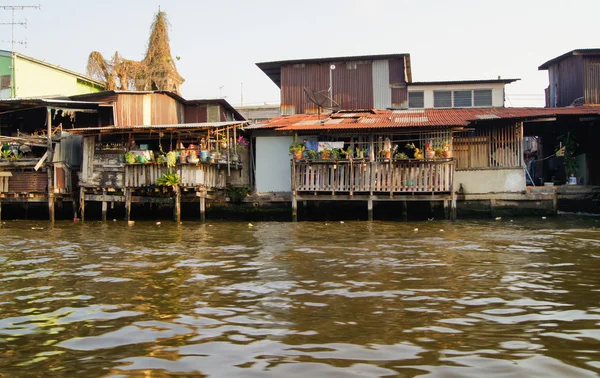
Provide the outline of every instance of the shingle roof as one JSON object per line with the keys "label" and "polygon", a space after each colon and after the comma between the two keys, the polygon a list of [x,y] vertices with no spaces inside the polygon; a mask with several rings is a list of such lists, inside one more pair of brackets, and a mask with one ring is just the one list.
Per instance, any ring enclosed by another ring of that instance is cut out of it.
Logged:
{"label": "shingle roof", "polygon": [[342,111],[326,115],[321,113],[320,120],[316,114],[284,116],[270,119],[261,125],[259,129],[274,129],[282,131],[340,130],[359,129],[401,128],[408,127],[416,128],[425,127],[454,126],[465,126],[477,121],[500,119],[519,119],[523,120],[558,116],[563,115],[600,115],[600,106],[582,106],[580,107],[546,108],[491,108],[435,109],[383,110],[370,110],[356,111],[351,113]]}

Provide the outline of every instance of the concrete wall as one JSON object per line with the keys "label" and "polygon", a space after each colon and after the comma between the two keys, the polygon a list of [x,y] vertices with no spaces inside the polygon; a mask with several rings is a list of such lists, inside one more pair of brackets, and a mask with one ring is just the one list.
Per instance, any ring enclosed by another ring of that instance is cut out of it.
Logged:
{"label": "concrete wall", "polygon": [[291,192],[291,166],[289,152],[289,147],[293,140],[293,136],[260,136],[256,138],[256,190],[258,193],[279,192]]}
{"label": "concrete wall", "polygon": [[432,85],[409,85],[408,91],[424,91],[424,108],[434,108],[434,91],[451,90],[469,90],[488,89],[492,89],[492,107],[504,107],[504,84],[500,83],[496,84],[489,83],[491,84],[466,84]]}
{"label": "concrete wall", "polygon": [[462,183],[464,193],[471,194],[496,193],[507,192],[522,192],[526,190],[525,170],[521,168],[513,169],[473,170],[464,170],[456,171],[454,178],[454,188],[458,192]]}
{"label": "concrete wall", "polygon": [[24,98],[54,96],[62,95],[63,96],[83,94],[98,92],[102,89],[94,86],[90,83],[85,84],[85,80],[78,80],[77,76],[73,74],[32,61],[17,56],[15,63],[15,74],[16,98]]}

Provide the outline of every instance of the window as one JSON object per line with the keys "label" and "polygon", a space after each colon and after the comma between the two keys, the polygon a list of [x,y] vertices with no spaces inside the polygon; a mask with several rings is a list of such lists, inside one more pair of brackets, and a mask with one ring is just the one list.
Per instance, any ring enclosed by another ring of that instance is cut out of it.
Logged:
{"label": "window", "polygon": [[424,91],[415,91],[411,92],[408,92],[409,109],[410,108],[424,108]]}
{"label": "window", "polygon": [[437,108],[448,108],[452,107],[452,92],[450,91],[434,91],[434,107]]}
{"label": "window", "polygon": [[453,96],[454,102],[453,107],[459,108],[468,107],[472,107],[472,91],[470,90],[463,90],[461,91],[455,91],[453,92]]}
{"label": "window", "polygon": [[8,89],[11,88],[11,75],[4,75],[0,76],[0,90]]}
{"label": "window", "polygon": [[491,89],[487,89],[485,90],[474,90],[473,92],[474,96],[474,106],[480,106],[478,107],[488,106],[492,106],[492,91]]}

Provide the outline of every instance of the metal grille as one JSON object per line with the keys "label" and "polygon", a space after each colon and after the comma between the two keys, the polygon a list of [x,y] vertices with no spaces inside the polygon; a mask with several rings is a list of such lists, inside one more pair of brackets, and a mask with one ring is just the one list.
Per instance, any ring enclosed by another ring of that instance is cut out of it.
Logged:
{"label": "metal grille", "polygon": [[456,169],[491,168],[513,168],[522,166],[522,127],[520,123],[519,124],[497,127],[490,126],[486,127],[478,128],[472,131],[457,133],[453,139],[453,151],[454,157],[457,161]]}

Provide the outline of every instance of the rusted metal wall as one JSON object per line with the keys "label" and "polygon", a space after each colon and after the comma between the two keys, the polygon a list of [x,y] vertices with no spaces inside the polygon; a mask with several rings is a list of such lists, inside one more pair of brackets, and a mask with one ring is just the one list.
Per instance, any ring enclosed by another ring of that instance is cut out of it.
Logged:
{"label": "rusted metal wall", "polygon": [[39,172],[12,172],[12,177],[9,178],[9,192],[45,192],[48,184],[48,176],[46,172],[37,171]]}
{"label": "rusted metal wall", "polygon": [[194,104],[190,105],[185,105],[185,118],[184,123],[202,123],[207,122],[207,109],[205,104]]}
{"label": "rusted metal wall", "polygon": [[184,106],[180,102],[165,94],[159,93],[151,94],[152,98],[151,125],[178,124],[184,122]]}
{"label": "rusted metal wall", "polygon": [[584,95],[586,104],[600,104],[600,58],[587,58],[584,63],[585,79],[585,84]]}
{"label": "rusted metal wall", "polygon": [[281,66],[281,114],[285,115],[318,113],[318,106],[311,102],[304,92],[304,87],[317,91],[326,91],[330,85],[330,65],[335,65],[332,75],[332,87],[333,98],[339,105],[341,109],[348,110],[399,107],[405,106],[407,99],[404,60],[400,59],[386,60],[337,62],[293,64]]}
{"label": "rusted metal wall", "polygon": [[328,90],[329,86],[329,63],[312,63],[308,64],[303,64],[283,65],[281,68],[281,115],[306,114],[310,114],[317,113],[318,107],[307,98],[304,92],[304,88],[308,88],[316,91]]}
{"label": "rusted metal wall", "polygon": [[584,97],[584,64],[582,56],[577,55],[566,58],[554,64],[549,67],[550,87],[550,103],[546,105],[553,107],[555,106],[560,107],[571,105],[576,98]]}
{"label": "rusted metal wall", "polygon": [[144,95],[122,94],[118,94],[118,98],[116,104],[116,111],[117,125],[120,127],[143,125],[143,115]]}

